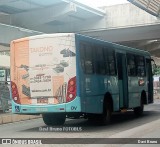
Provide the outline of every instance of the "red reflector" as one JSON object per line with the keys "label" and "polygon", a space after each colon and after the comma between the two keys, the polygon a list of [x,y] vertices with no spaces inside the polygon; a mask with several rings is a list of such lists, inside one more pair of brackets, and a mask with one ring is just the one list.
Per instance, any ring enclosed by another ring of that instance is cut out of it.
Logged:
{"label": "red reflector", "polygon": [[66,102],[69,102],[75,99],[76,97],[76,77],[74,77],[70,79],[68,83],[67,93]]}
{"label": "red reflector", "polygon": [[12,85],[12,89],[15,89],[17,87],[14,85]]}
{"label": "red reflector", "polygon": [[17,91],[13,91],[13,94],[16,95],[17,93]]}
{"label": "red reflector", "polygon": [[70,87],[69,90],[71,92],[75,91],[74,90],[74,87]]}
{"label": "red reflector", "polygon": [[13,82],[11,80],[11,86],[12,90],[11,88],[12,92],[12,98],[16,103],[20,104],[20,101],[18,92],[17,85]]}
{"label": "red reflector", "polygon": [[68,83],[72,86],[74,85],[74,81],[72,80]]}
{"label": "red reflector", "polygon": [[64,108],[60,108],[60,110],[64,110]]}

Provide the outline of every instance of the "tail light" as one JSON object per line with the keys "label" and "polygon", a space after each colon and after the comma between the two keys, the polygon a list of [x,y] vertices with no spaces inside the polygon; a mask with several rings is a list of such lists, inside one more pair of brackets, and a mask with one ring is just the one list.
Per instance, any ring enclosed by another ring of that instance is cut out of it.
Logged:
{"label": "tail light", "polygon": [[74,98],[75,100],[76,94],[76,77],[74,77],[70,79],[68,83],[67,94],[66,102],[69,102],[73,100]]}
{"label": "tail light", "polygon": [[20,104],[20,101],[18,92],[17,85],[13,82],[11,82],[11,88],[12,94],[12,98],[14,101],[15,102],[19,104]]}

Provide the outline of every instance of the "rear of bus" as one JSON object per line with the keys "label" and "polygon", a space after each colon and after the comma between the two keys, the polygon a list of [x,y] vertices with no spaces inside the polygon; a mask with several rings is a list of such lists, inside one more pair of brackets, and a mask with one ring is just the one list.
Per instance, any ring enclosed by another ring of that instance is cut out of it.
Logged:
{"label": "rear of bus", "polygon": [[66,114],[75,114],[81,112],[80,99],[78,95],[77,97],[77,92],[79,88],[76,83],[77,83],[76,68],[76,59],[75,38],[75,34],[53,34],[51,35],[41,35],[24,38],[12,41],[11,46],[11,82],[12,112],[18,114],[42,114],[44,122],[49,125],[63,124],[65,120]]}

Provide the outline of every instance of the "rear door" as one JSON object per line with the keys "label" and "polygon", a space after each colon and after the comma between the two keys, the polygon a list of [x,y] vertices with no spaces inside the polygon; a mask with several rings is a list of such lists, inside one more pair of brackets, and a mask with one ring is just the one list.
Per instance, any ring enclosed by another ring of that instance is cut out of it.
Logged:
{"label": "rear door", "polygon": [[152,70],[151,59],[146,59],[146,65],[147,79],[148,93],[148,103],[153,103],[153,77]]}
{"label": "rear door", "polygon": [[125,54],[121,53],[116,53],[117,59],[118,76],[119,93],[120,103],[120,108],[127,108],[128,106],[128,85],[127,80],[128,82],[127,75],[126,62],[126,58]]}

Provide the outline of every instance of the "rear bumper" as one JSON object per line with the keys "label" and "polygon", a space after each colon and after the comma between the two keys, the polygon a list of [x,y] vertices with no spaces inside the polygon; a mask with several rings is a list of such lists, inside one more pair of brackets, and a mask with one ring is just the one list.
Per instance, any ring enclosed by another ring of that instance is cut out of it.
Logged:
{"label": "rear bumper", "polygon": [[46,105],[22,105],[18,104],[13,101],[12,102],[12,113],[19,114],[38,114],[49,113],[53,113],[70,112],[81,112],[81,106],[80,97],[76,97],[73,101],[67,103],[51,105],[52,104]]}

